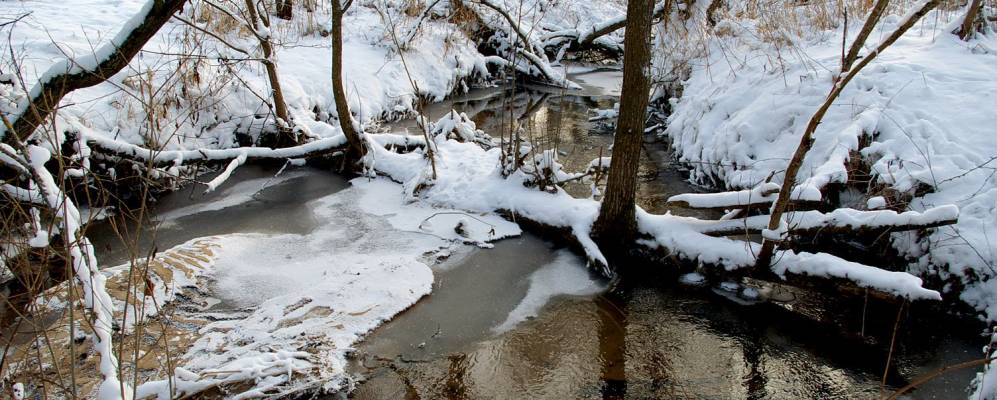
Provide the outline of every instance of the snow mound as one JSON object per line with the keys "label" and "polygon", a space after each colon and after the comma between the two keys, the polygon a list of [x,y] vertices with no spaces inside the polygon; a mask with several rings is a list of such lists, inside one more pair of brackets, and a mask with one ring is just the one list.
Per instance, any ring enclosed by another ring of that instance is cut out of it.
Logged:
{"label": "snow mound", "polygon": [[[907,271],[927,279],[956,283],[946,288],[965,287],[958,296],[988,320],[997,320],[997,298],[993,279],[997,257],[992,237],[997,237],[997,221],[993,217],[997,200],[997,178],[991,173],[997,152],[997,142],[992,141],[992,113],[985,111],[997,107],[997,59],[992,49],[997,48],[997,36],[990,34],[965,42],[950,33],[948,19],[962,13],[933,11],[878,57],[847,86],[818,127],[813,145],[804,162],[795,192],[820,199],[820,190],[833,183],[846,183],[857,172],[853,168],[859,160],[871,167],[875,192],[869,192],[868,209],[907,203],[910,211],[926,212],[944,204],[958,206],[958,224],[934,229],[924,236],[914,232],[892,233],[892,245],[913,261]],[[691,65],[681,98],[672,99],[673,112],[666,132],[681,160],[690,163],[693,180],[736,189],[751,189],[768,180],[781,183],[788,158],[794,151],[810,117],[825,99],[840,65],[842,27],[829,31],[806,27],[804,38],[785,33],[793,52],[759,36],[757,20],[719,21],[716,35],[707,39],[704,57]],[[872,34],[873,39],[894,30],[900,18],[888,15]],[[880,214],[876,224],[908,216]],[[862,21],[852,21],[847,32],[854,37]],[[883,191],[897,194],[888,201],[880,197]],[[934,211],[954,215],[955,208]],[[788,271],[798,269],[800,264],[781,267]],[[822,270],[839,276],[843,271]],[[838,213],[846,221],[850,216]]]}

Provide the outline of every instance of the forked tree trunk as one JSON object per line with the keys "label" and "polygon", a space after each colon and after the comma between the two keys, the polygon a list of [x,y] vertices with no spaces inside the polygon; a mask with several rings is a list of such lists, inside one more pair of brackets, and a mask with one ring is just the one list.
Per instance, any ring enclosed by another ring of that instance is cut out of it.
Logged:
{"label": "forked tree trunk", "polygon": [[342,47],[342,22],[344,10],[340,0],[332,0],[332,28],[331,32],[332,44],[332,67],[331,75],[336,108],[342,130],[348,141],[352,158],[357,159],[366,154],[360,137],[354,126],[343,84],[342,69],[342,58],[343,54]]}
{"label": "forked tree trunk", "polygon": [[[266,70],[272,93],[272,100],[275,114],[278,119],[277,128],[276,147],[287,147],[297,143],[290,128],[291,122],[281,86],[279,80],[276,63],[273,59],[273,47],[271,42],[269,18],[258,13],[253,0],[245,0],[246,7],[250,19],[249,23],[255,25],[250,27],[257,35],[264,56],[262,61]],[[262,34],[259,33],[258,24],[262,24],[268,31]]]}
{"label": "forked tree trunk", "polygon": [[640,154],[645,124],[646,110],[648,105],[650,84],[648,75],[650,60],[650,38],[652,14],[654,6],[653,0],[629,0],[627,11],[627,23],[624,41],[624,74],[619,117],[613,147],[606,192],[601,204],[599,216],[593,228],[593,234],[611,264],[620,258],[622,252],[636,236],[635,197]]}

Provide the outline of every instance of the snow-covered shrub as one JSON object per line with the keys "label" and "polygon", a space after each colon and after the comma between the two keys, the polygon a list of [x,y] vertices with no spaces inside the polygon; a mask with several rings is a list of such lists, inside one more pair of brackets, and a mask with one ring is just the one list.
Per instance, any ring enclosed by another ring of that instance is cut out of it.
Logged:
{"label": "snow-covered shrub", "polygon": [[477,128],[475,123],[468,117],[466,113],[459,113],[454,110],[452,110],[431,125],[431,134],[435,140],[454,140],[461,142],[475,143],[486,149],[496,146],[494,139],[489,135],[483,131]]}

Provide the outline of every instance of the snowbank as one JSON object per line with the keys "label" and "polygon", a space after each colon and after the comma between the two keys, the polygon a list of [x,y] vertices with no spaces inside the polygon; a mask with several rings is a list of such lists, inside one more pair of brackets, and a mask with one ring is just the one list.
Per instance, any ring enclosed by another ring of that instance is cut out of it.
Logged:
{"label": "snowbank", "polygon": [[[939,228],[922,238],[913,233],[894,233],[893,245],[912,260],[909,271],[916,275],[956,281],[967,286],[959,297],[989,320],[997,320],[997,287],[990,283],[997,260],[992,238],[997,236],[997,221],[993,217],[997,200],[997,180],[992,173],[997,144],[992,139],[992,112],[997,104],[997,63],[994,34],[965,42],[948,33],[950,27],[946,20],[960,14],[936,12],[930,14],[856,77],[831,108],[816,132],[813,148],[804,161],[798,190],[814,193],[832,183],[845,183],[856,175],[852,158],[860,157],[871,166],[872,181],[869,208],[885,206],[877,196],[891,191],[914,196],[906,208],[921,212],[940,205],[953,204],[960,210],[958,225]],[[841,29],[829,31],[805,27],[806,35],[793,35],[788,28],[774,32],[787,42],[762,41],[761,22],[746,19],[719,21],[715,31],[720,34],[706,42],[706,55],[692,64],[680,98],[672,99],[674,111],[666,131],[682,161],[689,162],[694,180],[735,189],[752,189],[771,176],[778,183],[809,118],[826,96],[841,58]],[[872,35],[873,39],[892,30],[900,18],[888,15]],[[861,21],[853,21],[847,32],[854,36]]]}
{"label": "snowbank", "polygon": [[[64,101],[58,118],[61,126],[88,136],[171,150],[228,148],[236,145],[236,132],[253,136],[273,127],[275,122],[260,97],[268,97],[269,87],[261,62],[250,60],[228,66],[221,60],[242,58],[218,41],[173,20],[160,30],[125,70],[100,85],[72,92]],[[418,95],[436,102],[453,93],[466,90],[469,83],[487,76],[484,59],[470,40],[454,25],[443,19],[426,19],[404,55],[413,78],[420,87],[416,94],[389,39],[392,27],[401,36],[413,23],[403,12],[407,3],[400,1],[360,1],[349,10],[344,19],[344,82],[352,112],[364,124],[413,112]],[[11,29],[11,49],[4,49],[4,60],[8,59],[8,50],[25,57],[19,66],[28,88],[2,91],[4,112],[12,111],[41,76],[69,58],[81,63],[93,57],[92,50],[115,39],[110,37],[148,5],[146,0],[90,0],[73,4],[73,13],[67,13],[64,2],[43,1],[0,3],[0,14],[12,16],[31,13]],[[320,34],[330,18],[325,4],[310,12],[297,8],[294,21],[273,18],[272,37],[278,44],[275,57],[286,102],[301,134],[318,138],[334,137],[339,133],[331,84],[331,39]],[[222,34],[228,42],[251,51],[259,45],[255,38],[237,30]],[[195,53],[205,57],[193,63],[179,63],[177,55],[189,52],[198,40],[204,43]],[[149,128],[143,103],[151,104],[158,119],[156,129]],[[185,19],[202,23],[203,10],[194,14],[190,5],[184,11]],[[383,22],[375,6],[393,15],[394,27]],[[151,80],[151,88],[160,89],[150,100],[146,80]]]}

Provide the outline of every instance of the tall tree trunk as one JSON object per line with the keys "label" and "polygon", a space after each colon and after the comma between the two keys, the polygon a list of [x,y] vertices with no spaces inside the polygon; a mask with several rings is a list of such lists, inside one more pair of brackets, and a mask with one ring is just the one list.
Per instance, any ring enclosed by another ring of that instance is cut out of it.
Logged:
{"label": "tall tree trunk", "polygon": [[109,54],[107,58],[99,59],[93,68],[69,68],[75,65],[71,59],[65,64],[67,71],[48,71],[61,73],[51,74],[49,79],[37,82],[38,90],[32,90],[24,106],[19,107],[17,112],[9,118],[13,129],[5,129],[9,132],[0,133],[4,143],[12,143],[13,136],[23,141],[54,112],[63,97],[74,90],[94,86],[106,80],[127,66],[130,61],[173,15],[181,9],[187,0],[153,0],[151,9],[140,24],[134,27],[120,43],[106,43],[94,54]]}
{"label": "tall tree trunk", "polygon": [[[602,201],[598,218],[593,228],[593,235],[611,263],[622,254],[622,250],[635,238],[637,230],[635,215],[635,205],[636,181],[645,124],[646,110],[648,105],[650,84],[648,75],[650,60],[650,38],[652,14],[654,4],[653,0],[629,0],[627,11],[627,23],[624,44],[624,72],[619,119],[614,140],[606,193]],[[670,4],[670,0],[666,0],[666,10]]]}
{"label": "tall tree trunk", "polygon": [[353,119],[349,107],[343,83],[342,72],[342,58],[343,54],[342,47],[342,23],[344,8],[339,0],[332,0],[332,29],[331,33],[332,43],[332,69],[331,74],[336,108],[342,130],[348,141],[351,153],[351,158],[357,159],[366,154],[360,137],[353,124]]}
{"label": "tall tree trunk", "polygon": [[[253,0],[245,0],[246,5],[252,27],[259,41],[264,57],[263,61],[271,87],[274,112],[278,120],[277,127],[278,131],[274,145],[278,147],[284,147],[296,144],[293,132],[290,128],[291,122],[281,86],[279,80],[276,63],[273,59],[273,47],[271,42],[269,18],[258,13]],[[258,28],[259,24],[266,28],[266,32],[260,33]]]}

